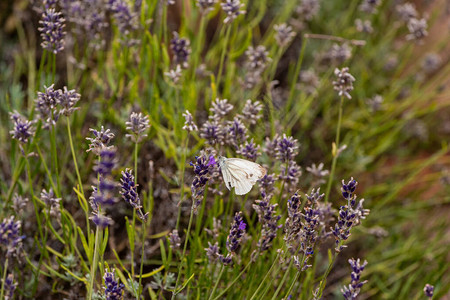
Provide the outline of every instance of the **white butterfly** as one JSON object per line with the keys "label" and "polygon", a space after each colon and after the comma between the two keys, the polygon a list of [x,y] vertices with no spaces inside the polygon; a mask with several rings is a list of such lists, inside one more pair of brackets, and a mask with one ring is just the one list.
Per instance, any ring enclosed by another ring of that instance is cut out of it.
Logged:
{"label": "white butterfly", "polygon": [[228,158],[219,156],[219,164],[226,187],[230,190],[234,186],[236,195],[243,195],[248,193],[256,182],[258,180],[262,178],[266,175],[266,169],[256,163],[246,160],[238,158]]}

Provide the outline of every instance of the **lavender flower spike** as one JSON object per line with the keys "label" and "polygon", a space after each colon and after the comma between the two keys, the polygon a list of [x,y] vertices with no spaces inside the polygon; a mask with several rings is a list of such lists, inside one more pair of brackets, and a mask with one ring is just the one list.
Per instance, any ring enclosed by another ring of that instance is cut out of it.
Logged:
{"label": "lavender flower spike", "polygon": [[135,183],[135,179],[130,169],[126,169],[125,171],[122,171],[122,177],[120,181],[121,189],[120,193],[123,199],[128,203],[135,209],[138,216],[141,220],[145,222],[148,217],[148,213],[144,214],[141,209],[142,208],[141,203],[139,196],[137,192],[137,184]]}
{"label": "lavender flower spike", "polygon": [[188,68],[188,61],[191,53],[190,42],[188,39],[184,38],[180,38],[179,34],[177,32],[173,32],[173,36],[174,36],[170,42],[170,48],[172,51],[174,56],[174,60],[175,64],[180,65],[184,68]]}
{"label": "lavender flower spike", "polygon": [[132,138],[133,142],[137,143],[141,142],[143,138],[147,137],[147,134],[145,133],[148,129],[150,127],[149,122],[149,118],[141,113],[132,112],[129,118],[129,121],[126,122],[127,127],[125,128],[130,131],[131,131],[131,134],[126,134],[126,136]]}
{"label": "lavender flower spike", "polygon": [[184,117],[185,117],[185,121],[184,125],[182,129],[188,131],[186,132],[198,131],[198,127],[197,126],[193,120],[193,118],[191,114],[187,109],[186,112],[181,115]]}
{"label": "lavender flower spike", "polygon": [[352,96],[348,93],[353,90],[353,83],[355,79],[349,72],[349,67],[345,67],[340,70],[336,68],[334,72],[334,73],[337,78],[336,80],[332,82],[336,91],[338,91],[338,95],[340,96],[344,96],[351,100]]}
{"label": "lavender flower spike", "polygon": [[64,39],[66,32],[63,31],[65,26],[65,20],[60,12],[56,12],[54,8],[50,8],[45,10],[42,14],[42,20],[38,21],[43,26],[38,28],[41,33],[42,42],[41,45],[43,48],[55,54],[56,54],[64,49],[65,42]]}
{"label": "lavender flower spike", "polygon": [[215,163],[214,157],[212,156],[207,157],[206,155],[196,156],[196,162],[195,164],[191,162],[190,165],[194,167],[194,172],[196,175],[192,183],[191,188],[194,212],[196,213],[198,207],[201,203],[206,185],[211,175],[212,167]]}
{"label": "lavender flower spike", "polygon": [[115,270],[114,269],[109,272],[105,270],[104,280],[105,284],[104,291],[105,289],[105,295],[107,300],[122,300],[123,298],[124,288],[125,288],[124,284],[120,283],[116,279],[114,274]]}
{"label": "lavender flower spike", "polygon": [[423,290],[425,295],[430,299],[432,299],[434,292],[434,286],[430,285],[431,284],[426,284]]}
{"label": "lavender flower spike", "polygon": [[100,152],[104,149],[109,149],[113,146],[108,146],[111,141],[114,137],[115,135],[108,129],[105,130],[103,126],[102,126],[100,130],[98,130],[90,128],[89,130],[93,133],[94,137],[95,138],[86,138],[89,142],[90,140],[89,148],[87,152],[91,151],[95,153],[96,155],[100,155]]}
{"label": "lavender flower spike", "polygon": [[228,236],[226,244],[227,250],[231,253],[235,253],[238,248],[242,238],[245,233],[246,225],[243,220],[242,216],[242,212],[237,212],[235,215],[233,222],[231,226],[230,232]]}
{"label": "lavender flower spike", "polygon": [[21,236],[20,233],[21,225],[21,221],[15,221],[14,216],[11,217],[3,220],[0,224],[0,249],[6,249],[6,257],[19,257],[21,253],[22,247],[22,241],[25,236]]}
{"label": "lavender flower spike", "polygon": [[356,260],[352,258],[348,261],[351,266],[352,270],[351,277],[351,283],[347,286],[349,287],[345,286],[341,289],[341,291],[345,299],[349,300],[353,300],[357,298],[357,297],[360,292],[362,286],[366,283],[367,283],[367,280],[361,282],[360,280],[361,274],[367,264],[367,260],[366,262],[365,260],[363,264],[360,263],[360,259],[359,258]]}
{"label": "lavender flower spike", "polygon": [[29,121],[27,120],[21,115],[16,111],[12,112],[14,113],[10,113],[10,117],[11,119],[14,123],[14,128],[10,132],[12,138],[17,140],[21,143],[27,143],[30,138],[34,135],[34,121]]}
{"label": "lavender flower spike", "polygon": [[58,104],[62,107],[59,112],[59,113],[64,115],[66,116],[70,116],[74,111],[80,109],[77,107],[75,107],[76,103],[80,100],[81,95],[75,92],[77,91],[73,90],[68,90],[65,86],[64,89],[57,100]]}
{"label": "lavender flower spike", "polygon": [[14,281],[14,275],[12,274],[8,274],[8,275],[5,279],[4,285],[4,289],[5,293],[4,298],[5,300],[9,300],[13,299],[14,293],[15,290],[17,286],[17,282]]}
{"label": "lavender flower spike", "polygon": [[224,23],[227,24],[233,22],[239,15],[244,14],[247,12],[244,10],[239,10],[246,5],[240,2],[240,0],[227,0],[222,3],[221,4],[223,10],[227,15],[228,16],[224,19]]}

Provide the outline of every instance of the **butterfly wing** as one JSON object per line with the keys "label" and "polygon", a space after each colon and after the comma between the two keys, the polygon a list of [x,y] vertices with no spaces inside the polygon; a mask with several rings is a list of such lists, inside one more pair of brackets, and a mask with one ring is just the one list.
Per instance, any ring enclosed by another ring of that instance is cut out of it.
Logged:
{"label": "butterfly wing", "polygon": [[256,163],[247,160],[236,158],[228,158],[224,163],[222,168],[222,174],[227,188],[231,190],[231,187],[235,187],[235,191],[237,195],[243,195],[248,193],[257,180],[261,179],[266,173],[266,169]]}

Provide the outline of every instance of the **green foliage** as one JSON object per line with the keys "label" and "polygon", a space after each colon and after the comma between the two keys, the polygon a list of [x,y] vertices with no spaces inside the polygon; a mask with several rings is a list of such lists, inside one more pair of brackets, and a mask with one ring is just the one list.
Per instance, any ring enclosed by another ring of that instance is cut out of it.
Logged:
{"label": "green foliage", "polygon": [[[449,293],[448,234],[449,177],[448,140],[450,105],[449,93],[448,30],[439,31],[447,22],[439,1],[419,8],[419,15],[429,14],[429,36],[423,43],[405,40],[408,25],[397,16],[395,1],[383,1],[373,15],[359,10],[360,1],[320,1],[320,10],[311,20],[302,20],[296,9],[303,2],[295,0],[244,1],[246,12],[227,25],[222,23],[226,15],[217,3],[212,11],[202,14],[194,1],[178,1],[176,6],[165,6],[166,1],[143,0],[139,11],[133,11],[136,27],[125,35],[112,11],[103,2],[107,24],[100,47],[70,16],[66,16],[66,49],[58,54],[50,53],[40,47],[35,1],[21,1],[4,26],[0,51],[0,166],[1,220],[13,216],[22,222],[23,258],[0,260],[1,277],[13,272],[17,283],[16,298],[65,297],[72,294],[90,299],[105,299],[103,275],[107,266],[115,266],[118,280],[125,285],[125,298],[164,299],[287,299],[311,299],[315,295],[342,300],[340,288],[349,282],[348,257],[358,257],[369,262],[362,276],[369,281],[361,290],[362,297],[386,299],[422,299],[425,283],[434,284],[436,300]],[[300,147],[296,161],[303,171],[298,183],[291,187],[277,176],[272,200],[284,226],[287,216],[287,201],[297,189],[302,196],[315,188],[329,186],[326,197],[336,210],[345,203],[339,192],[341,178],[355,177],[360,184],[357,193],[371,213],[352,233],[342,253],[335,254],[333,238],[316,244],[307,271],[298,271],[287,249],[281,228],[268,250],[260,253],[257,244],[263,227],[251,205],[261,198],[256,185],[246,196],[237,196],[227,190],[221,180],[208,182],[199,207],[194,211],[192,189],[193,171],[188,164],[205,149],[229,157],[242,157],[235,147],[229,145],[209,145],[199,131],[185,132],[183,113],[188,109],[199,128],[205,123],[216,98],[228,100],[234,107],[225,122],[241,114],[248,98],[263,104],[262,117],[254,124],[246,123],[248,139],[260,146],[258,162],[278,176],[285,166],[266,150],[268,140],[286,133],[299,141]],[[110,227],[99,229],[92,223],[91,186],[98,186],[99,175],[93,169],[99,157],[87,151],[92,128],[100,130],[101,126],[112,130],[115,136],[111,143],[117,149],[118,167],[111,175],[118,181],[122,170],[133,167],[143,212],[149,212],[148,221],[139,220],[133,207],[121,199],[113,208],[99,208],[115,221]],[[64,86],[81,94],[78,110],[68,117],[62,116],[48,131],[36,108],[37,93],[54,83],[58,90]],[[247,234],[230,266],[208,261],[204,249],[217,241],[220,253],[226,253],[226,240],[235,211],[243,211]],[[192,52],[176,83],[167,73],[177,69],[171,42],[173,30],[190,41]],[[151,126],[142,142],[135,144],[127,136],[126,122],[131,112],[140,112],[149,117]],[[11,138],[13,110],[35,121],[35,136],[26,144]],[[271,59],[250,88],[245,86],[252,77],[246,50],[263,44]],[[338,96],[333,87],[334,69],[347,67],[356,79],[350,100]],[[285,48],[276,43],[274,24],[291,23],[296,36]],[[60,200],[60,218],[55,217],[39,192],[51,189]],[[321,183],[305,168],[322,161],[332,176]],[[334,45],[351,47],[351,55],[341,61],[327,57]],[[436,70],[428,71],[423,61],[428,53],[439,53],[442,60]],[[371,20],[373,33],[358,32],[355,19]],[[318,77],[312,86],[301,79],[307,70],[313,70]],[[176,228],[181,238],[181,247],[171,245],[169,234]],[[14,201],[16,194],[29,199],[22,211],[17,210]],[[375,109],[368,99],[381,95],[384,101]],[[133,1],[123,1],[133,10]]]}

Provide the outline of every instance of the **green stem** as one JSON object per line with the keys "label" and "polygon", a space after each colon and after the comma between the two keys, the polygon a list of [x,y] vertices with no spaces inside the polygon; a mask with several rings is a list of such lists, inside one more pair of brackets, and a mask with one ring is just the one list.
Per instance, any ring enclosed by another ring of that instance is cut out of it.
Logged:
{"label": "green stem", "polygon": [[45,62],[48,54],[47,50],[44,50],[41,59],[40,64],[37,75],[36,87],[34,88],[37,90],[39,90],[41,83],[41,75],[43,71]]}
{"label": "green stem", "polygon": [[184,262],[185,255],[186,253],[187,245],[192,224],[194,212],[194,203],[191,207],[190,219],[189,220],[188,227],[185,240],[182,254],[181,261],[178,267],[178,271],[177,278],[174,290],[171,298],[172,300],[175,299],[175,295],[177,294],[178,284],[179,284],[180,276]]}
{"label": "green stem", "polygon": [[[136,277],[135,276],[134,261],[135,239],[135,238],[133,238],[133,245],[129,246],[131,247],[131,270],[132,278]],[[133,230],[135,231],[136,212],[136,211],[137,210],[133,209],[132,226]]]}
{"label": "green stem", "polygon": [[[51,150],[53,161],[53,171],[56,175],[57,189],[55,192],[57,196],[57,197],[61,197],[61,186],[58,168],[58,162],[56,146],[56,129],[54,125],[52,123],[51,130],[50,138],[51,146]],[[52,120],[53,118],[53,111],[52,113]]]}
{"label": "green stem", "polygon": [[293,263],[293,259],[292,258],[288,266],[287,270],[285,270],[284,275],[281,281],[276,285],[278,285],[277,289],[271,299],[274,300],[275,300],[278,294],[281,290],[289,274]]}
{"label": "green stem", "polygon": [[99,226],[96,227],[95,242],[93,257],[93,260],[91,266],[90,275],[90,279],[88,289],[87,300],[91,300],[94,290],[95,275],[97,267],[98,259],[98,248],[101,241],[102,229],[101,230]]}
{"label": "green stem", "polygon": [[227,288],[225,288],[216,298],[215,296],[214,300],[222,299],[221,298],[236,282],[244,273],[249,267],[251,265],[252,261],[251,259],[250,261],[237,277],[229,284]]}
{"label": "green stem", "polygon": [[323,291],[325,287],[325,283],[328,276],[333,266],[335,261],[338,254],[336,252],[332,260],[329,265],[321,281],[320,282],[318,294],[316,295],[317,299],[320,299],[322,295]]}
{"label": "green stem", "polygon": [[70,120],[68,116],[67,117],[67,127],[69,142],[71,149],[73,159],[74,163],[75,170],[77,177],[79,186],[79,190],[80,190],[82,195],[84,196],[84,194],[82,182],[78,166],[75,152],[72,138],[70,124]]}
{"label": "green stem", "polygon": [[[297,271],[295,276],[285,296],[283,299],[287,299],[287,298],[291,292],[301,273],[301,271]],[[305,254],[303,254],[302,260],[302,264],[299,266],[303,267],[305,258]]]}
{"label": "green stem", "polygon": [[278,260],[280,254],[278,253],[270,268],[257,288],[250,299],[251,300],[255,299],[255,298],[260,290],[263,286],[264,283],[271,273],[275,265]]}
{"label": "green stem", "polygon": [[137,178],[138,174],[138,168],[137,170],[138,161],[138,144],[136,141],[135,145],[134,154],[134,173],[135,181],[137,184],[138,176]]}
{"label": "green stem", "polygon": [[223,68],[224,61],[228,46],[228,42],[231,30],[231,25],[227,25],[229,26],[227,27],[224,41],[224,45],[220,59],[219,68],[219,72],[218,70],[216,85],[218,90],[220,84],[221,76]]}
{"label": "green stem", "polygon": [[139,292],[137,300],[138,299],[140,299],[142,291],[143,291],[141,287],[142,279],[143,268],[144,258],[144,249],[146,233],[146,226],[143,220],[141,229],[142,231],[142,240],[141,259],[139,277],[139,289],[138,287]]}
{"label": "green stem", "polygon": [[56,54],[52,53],[51,56],[52,54],[52,83],[55,83],[56,71]]}
{"label": "green stem", "polygon": [[328,201],[332,183],[335,171],[336,164],[339,153],[340,131],[341,127],[342,119],[343,106],[344,96],[341,96],[340,102],[339,111],[338,123],[336,133],[336,139],[335,144],[333,148],[333,158],[332,165],[329,177],[326,191],[325,196],[325,203],[329,202]]}
{"label": "green stem", "polygon": [[218,277],[211,293],[208,299],[210,300],[213,299],[213,296],[217,288],[223,273],[224,269],[224,265],[222,264]]}
{"label": "green stem", "polygon": [[178,206],[178,211],[176,225],[175,229],[178,230],[180,220],[181,216],[181,211],[182,203],[184,199],[184,185],[185,169],[186,163],[185,163],[187,155],[187,147],[189,144],[189,132],[187,136],[184,140],[182,147],[183,151],[181,160],[180,187],[180,200]]}
{"label": "green stem", "polygon": [[52,187],[55,192],[57,188],[56,187],[52,177],[51,178],[51,173],[46,163],[39,146],[40,145],[36,144],[36,149],[38,153],[45,170],[47,174],[49,182]]}
{"label": "green stem", "polygon": [[3,299],[4,291],[5,284],[7,271],[8,265],[8,258],[6,258],[4,266],[4,270],[2,280],[1,290],[0,295],[0,299]]}
{"label": "green stem", "polygon": [[301,69],[302,63],[304,57],[304,53],[305,53],[307,39],[303,37],[302,44],[302,45],[300,53],[295,69],[290,88],[289,97],[286,106],[286,112],[290,111],[294,97],[294,94]]}

